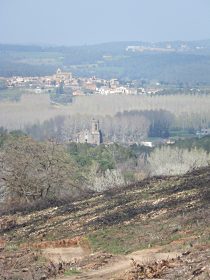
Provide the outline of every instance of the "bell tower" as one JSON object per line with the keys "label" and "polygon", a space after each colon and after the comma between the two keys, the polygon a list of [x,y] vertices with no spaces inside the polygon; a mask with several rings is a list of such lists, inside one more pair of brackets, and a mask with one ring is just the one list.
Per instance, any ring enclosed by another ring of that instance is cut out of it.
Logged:
{"label": "bell tower", "polygon": [[94,119],[92,120],[91,131],[92,133],[96,133],[99,132],[99,121],[98,121]]}
{"label": "bell tower", "polygon": [[98,121],[94,119],[92,121],[91,127],[92,143],[92,144],[99,145],[102,143],[102,139],[101,132],[99,128],[99,121]]}

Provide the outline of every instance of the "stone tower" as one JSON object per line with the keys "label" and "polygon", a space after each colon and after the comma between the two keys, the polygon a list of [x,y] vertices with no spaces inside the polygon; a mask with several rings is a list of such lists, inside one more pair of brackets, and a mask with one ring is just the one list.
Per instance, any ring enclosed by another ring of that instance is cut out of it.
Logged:
{"label": "stone tower", "polygon": [[91,128],[92,142],[91,140],[92,144],[99,145],[102,143],[101,130],[100,132],[99,125],[99,121],[94,119],[92,121]]}
{"label": "stone tower", "polygon": [[82,131],[78,134],[77,141],[79,143],[87,143],[93,145],[100,145],[102,142],[102,134],[99,127],[99,121],[94,119],[93,118],[91,124],[91,128],[90,130],[86,129],[87,130]]}

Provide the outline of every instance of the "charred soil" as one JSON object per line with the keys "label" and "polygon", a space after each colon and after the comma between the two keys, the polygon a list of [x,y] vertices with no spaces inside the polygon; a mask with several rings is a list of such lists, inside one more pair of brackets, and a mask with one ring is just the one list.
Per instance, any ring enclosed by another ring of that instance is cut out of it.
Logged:
{"label": "charred soil", "polygon": [[[183,176],[163,177],[156,177],[122,188],[114,189],[108,192],[96,194],[89,198],[60,206],[51,207],[43,210],[30,212],[21,212],[13,214],[4,214],[0,219],[0,279],[9,280],[21,279],[28,280],[32,279],[36,280],[47,279],[57,275],[61,279],[103,279],[96,276],[104,273],[104,279],[210,279],[210,167],[191,172]],[[146,249],[152,250],[158,247],[158,254],[164,254],[160,258],[151,251],[144,261],[133,252],[142,252]],[[110,269],[114,263],[120,267],[114,273]],[[53,255],[56,248],[60,248],[55,256],[51,259],[49,254]],[[166,258],[169,254],[177,253],[176,257]],[[106,271],[111,271],[111,275],[105,277]],[[130,265],[121,266],[123,262]],[[62,252],[65,252],[65,258],[63,258]]]}

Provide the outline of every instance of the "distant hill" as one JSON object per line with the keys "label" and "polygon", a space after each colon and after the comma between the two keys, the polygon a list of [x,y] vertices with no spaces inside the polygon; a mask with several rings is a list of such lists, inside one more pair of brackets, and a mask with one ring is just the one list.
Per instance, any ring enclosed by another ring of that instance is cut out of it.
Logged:
{"label": "distant hill", "polygon": [[72,71],[74,75],[87,76],[97,76],[105,78],[115,77],[124,80],[143,80],[148,81],[155,80],[167,84],[186,85],[190,86],[195,85],[210,85],[210,40],[186,42],[181,41],[153,43],[137,42],[126,42],[106,43],[97,45],[64,47],[34,46],[8,45],[0,44],[0,76],[8,77],[14,75],[33,76],[37,76],[52,74],[59,67],[69,71]]}

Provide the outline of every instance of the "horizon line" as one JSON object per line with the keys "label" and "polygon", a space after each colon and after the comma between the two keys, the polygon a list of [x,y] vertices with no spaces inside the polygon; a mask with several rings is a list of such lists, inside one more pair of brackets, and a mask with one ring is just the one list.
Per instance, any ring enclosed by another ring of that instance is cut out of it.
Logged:
{"label": "horizon line", "polygon": [[46,47],[85,47],[109,44],[132,43],[146,43],[153,44],[164,43],[183,42],[195,42],[210,41],[210,38],[205,38],[207,39],[199,39],[187,40],[177,39],[173,40],[153,41],[130,40],[126,41],[127,40],[111,41],[107,41],[99,43],[94,43],[74,44],[67,44],[41,43],[35,43],[30,42],[18,43],[0,42],[0,46],[8,45],[9,46],[23,46]]}

